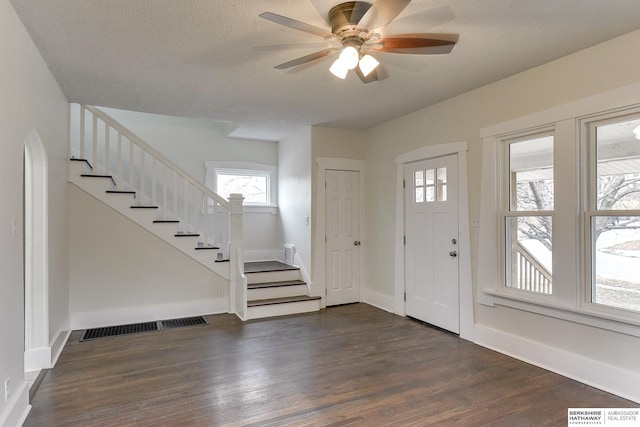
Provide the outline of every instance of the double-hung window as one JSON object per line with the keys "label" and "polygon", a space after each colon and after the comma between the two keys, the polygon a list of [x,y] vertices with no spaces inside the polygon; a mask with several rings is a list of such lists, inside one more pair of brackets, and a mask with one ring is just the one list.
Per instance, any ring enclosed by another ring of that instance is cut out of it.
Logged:
{"label": "double-hung window", "polygon": [[590,302],[600,307],[607,307],[640,312],[640,113],[635,115],[607,117],[588,123],[587,157],[588,183],[586,199],[585,228],[588,271],[588,295]]}
{"label": "double-hung window", "polygon": [[554,200],[553,135],[550,131],[502,141],[504,175],[502,201],[503,206],[502,221],[504,273],[504,287],[541,294],[552,294],[552,235]]}
{"label": "double-hung window", "polygon": [[606,98],[601,98],[608,108],[599,113],[593,98],[483,129],[483,172],[480,243],[478,266],[478,303],[490,305],[497,303],[615,330],[622,330],[640,337],[640,332],[627,325],[640,326],[640,95],[634,107],[620,108]]}

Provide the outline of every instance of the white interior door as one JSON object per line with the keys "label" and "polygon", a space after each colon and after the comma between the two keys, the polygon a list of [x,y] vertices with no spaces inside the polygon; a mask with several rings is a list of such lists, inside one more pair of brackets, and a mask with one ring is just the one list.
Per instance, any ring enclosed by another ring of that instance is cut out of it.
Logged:
{"label": "white interior door", "polygon": [[326,306],[351,303],[360,301],[360,185],[358,171],[326,170],[326,274]]}
{"label": "white interior door", "polygon": [[458,210],[457,155],[443,157],[405,164],[405,247],[406,311],[407,315],[459,334],[459,291],[458,268]]}

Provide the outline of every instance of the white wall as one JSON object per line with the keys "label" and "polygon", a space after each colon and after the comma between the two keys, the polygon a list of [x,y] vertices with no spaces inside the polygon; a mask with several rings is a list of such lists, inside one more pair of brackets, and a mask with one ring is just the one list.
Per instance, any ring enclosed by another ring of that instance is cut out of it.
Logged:
{"label": "white wall", "polygon": [[[373,291],[393,295],[394,261],[388,249],[395,238],[394,228],[395,220],[395,157],[426,145],[462,141],[469,141],[468,166],[470,217],[478,215],[480,206],[481,156],[480,130],[485,127],[609,90],[640,81],[640,58],[630,54],[640,43],[640,32],[635,32],[560,59],[410,114],[368,130],[369,148],[366,154],[366,167],[369,172],[366,189],[366,212],[376,212],[375,216],[367,215],[367,233],[370,243],[366,255],[367,272],[366,283]],[[486,332],[491,330],[494,338],[518,337],[520,353],[531,354],[533,363],[543,364],[538,356],[548,347],[581,360],[603,365],[611,374],[623,372],[639,374],[638,359],[628,357],[640,354],[640,339],[625,335],[505,307],[489,307],[475,304],[476,329],[484,331],[484,339],[488,339]],[[472,263],[477,264],[478,228],[472,228]],[[595,379],[586,374],[582,381],[596,383]],[[563,370],[552,362],[546,366],[557,371]],[[578,344],[572,337],[587,337]],[[507,351],[497,343],[496,348]]]}
{"label": "white wall", "polygon": [[[185,171],[205,183],[205,161],[242,161],[278,165],[278,146],[276,142],[233,138],[226,137],[224,124],[208,120],[175,117],[100,107],[101,109],[118,121]],[[270,257],[273,252],[281,253],[283,244],[280,217],[276,214],[246,209],[244,217],[244,242],[247,259]]]}
{"label": "white wall", "polygon": [[[68,104],[39,53],[7,0],[0,0],[0,142],[2,149],[0,160],[0,324],[4,325],[0,330],[0,389],[4,390],[4,381],[9,378],[11,398],[5,403],[3,392],[0,396],[0,425],[14,425],[25,415],[28,407],[24,375],[24,329],[23,274],[23,225],[22,190],[24,140],[29,130],[36,129],[40,136],[47,154],[48,164],[49,210],[48,214],[49,244],[49,314],[48,319],[50,340],[68,328],[68,290],[66,185]],[[14,218],[16,222],[16,237],[12,231]]]}
{"label": "white wall", "polygon": [[311,178],[311,128],[304,128],[279,143],[278,172],[278,195],[284,240],[284,243],[296,245],[296,253],[300,256],[306,270],[311,271]]}
{"label": "white wall", "polygon": [[139,226],[72,184],[69,184],[69,222],[74,225],[69,229],[70,300],[71,324],[73,329],[81,329],[206,314],[228,312],[228,284],[224,279]]}

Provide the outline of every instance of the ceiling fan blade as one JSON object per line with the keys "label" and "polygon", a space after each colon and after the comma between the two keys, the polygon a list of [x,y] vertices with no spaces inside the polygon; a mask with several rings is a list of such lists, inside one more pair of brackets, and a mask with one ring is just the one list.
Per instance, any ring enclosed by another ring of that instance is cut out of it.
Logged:
{"label": "ceiling fan blade", "polygon": [[259,17],[278,24],[292,28],[297,30],[302,31],[325,38],[329,38],[332,37],[332,33],[329,31],[306,23],[290,18],[280,15],[269,12],[265,12],[261,14],[260,13]]}
{"label": "ceiling fan blade", "polygon": [[446,54],[450,53],[457,42],[459,36],[454,34],[407,34],[381,38],[376,42],[376,46],[372,47],[379,52],[383,52],[409,54]]}
{"label": "ceiling fan blade", "polygon": [[338,49],[335,48],[328,48],[330,49],[325,49],[293,60],[280,64],[273,68],[280,69],[285,69],[293,67],[300,65],[319,59],[323,58],[327,56],[331,53]]}
{"label": "ceiling fan blade", "polygon": [[359,21],[357,27],[372,30],[379,28],[388,24],[394,19],[407,7],[411,0],[377,0]]}

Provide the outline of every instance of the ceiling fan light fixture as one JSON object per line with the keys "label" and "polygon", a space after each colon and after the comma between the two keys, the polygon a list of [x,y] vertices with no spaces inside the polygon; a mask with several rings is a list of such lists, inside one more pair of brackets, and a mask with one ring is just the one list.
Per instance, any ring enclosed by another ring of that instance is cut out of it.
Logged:
{"label": "ceiling fan light fixture", "polygon": [[348,70],[352,70],[358,65],[359,59],[359,52],[355,47],[351,46],[346,46],[340,54],[339,59],[344,65]]}
{"label": "ceiling fan light fixture", "polygon": [[334,61],[329,70],[333,75],[341,79],[345,79],[347,74],[349,70],[343,63],[340,58],[339,58]]}
{"label": "ceiling fan light fixture", "polygon": [[371,56],[367,54],[360,59],[359,63],[359,67],[364,77],[368,76],[372,71],[376,69],[379,63],[376,59]]}

